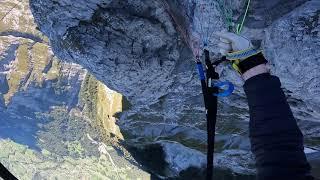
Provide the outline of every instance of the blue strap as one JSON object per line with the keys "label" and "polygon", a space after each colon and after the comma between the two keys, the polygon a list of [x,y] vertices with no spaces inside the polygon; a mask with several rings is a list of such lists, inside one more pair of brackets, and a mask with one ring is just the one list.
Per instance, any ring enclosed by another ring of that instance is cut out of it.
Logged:
{"label": "blue strap", "polygon": [[197,63],[198,72],[200,77],[200,80],[205,80],[205,77],[203,68],[202,63]]}
{"label": "blue strap", "polygon": [[220,97],[226,97],[232,94],[234,90],[235,89],[233,84],[232,83],[228,81],[222,82],[218,81],[220,82],[213,83],[211,84],[215,87],[218,87],[219,89],[223,89],[223,87],[229,87],[226,90],[217,94],[214,94],[215,96]]}

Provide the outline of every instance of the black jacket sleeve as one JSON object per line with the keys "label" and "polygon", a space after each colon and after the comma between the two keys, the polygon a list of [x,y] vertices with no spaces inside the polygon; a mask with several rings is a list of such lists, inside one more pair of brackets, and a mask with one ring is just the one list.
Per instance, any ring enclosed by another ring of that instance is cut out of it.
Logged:
{"label": "black jacket sleeve", "polygon": [[248,100],[250,115],[249,131],[250,135],[251,149],[256,158],[257,176],[258,180],[312,180],[313,178],[310,174],[310,166],[306,159],[303,143],[303,136],[297,125],[296,121],[288,104],[285,96],[281,88],[281,84],[278,78],[267,73],[264,73],[253,77],[246,81],[244,87]]}

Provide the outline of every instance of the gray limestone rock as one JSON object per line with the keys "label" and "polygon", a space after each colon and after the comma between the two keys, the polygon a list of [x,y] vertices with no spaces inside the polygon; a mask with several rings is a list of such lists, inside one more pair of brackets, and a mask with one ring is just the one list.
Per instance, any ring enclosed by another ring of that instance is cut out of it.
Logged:
{"label": "gray limestone rock", "polygon": [[[202,47],[202,41],[206,41],[213,57],[219,57],[213,32],[225,29],[224,10],[220,8],[218,1],[209,2],[202,0],[179,0],[175,1],[163,0],[81,0],[76,2],[69,0],[31,0],[30,4],[35,18],[41,31],[47,35],[56,55],[61,59],[78,63],[82,65],[109,87],[121,93],[128,98],[132,106],[125,112],[121,114],[119,123],[127,141],[155,142],[162,139],[176,141],[187,147],[192,147],[202,152],[205,148],[205,118],[200,86],[193,62],[194,57]],[[279,76],[288,95],[291,106],[307,138],[311,137],[319,138],[318,126],[320,121],[319,60],[319,19],[320,3],[316,0],[308,1],[304,0],[286,1],[273,0],[269,1],[258,0],[253,2],[242,34],[248,36],[258,45],[262,44],[265,53],[271,64],[273,73]],[[219,100],[218,134],[222,136],[217,140],[222,148],[238,148],[239,152],[249,149],[247,143],[247,132],[248,112],[244,93],[241,88],[242,82],[238,76],[229,66],[219,68],[222,78],[230,80],[237,86],[235,93],[228,98]],[[225,9],[233,10],[233,21],[241,20],[241,16],[246,6],[246,1],[242,0],[233,1],[229,0]],[[239,166],[235,163],[229,168],[235,171]],[[242,169],[241,173],[252,173],[249,167],[246,171]],[[231,153],[225,153],[225,157],[232,157]],[[242,136],[233,140],[234,135]]]}

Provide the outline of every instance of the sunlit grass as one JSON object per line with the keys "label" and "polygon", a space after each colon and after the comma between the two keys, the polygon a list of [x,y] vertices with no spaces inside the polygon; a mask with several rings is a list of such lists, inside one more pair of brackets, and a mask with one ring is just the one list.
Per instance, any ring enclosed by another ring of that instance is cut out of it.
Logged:
{"label": "sunlit grass", "polygon": [[7,77],[9,88],[9,89],[8,93],[4,95],[5,103],[6,104],[8,104],[10,100],[10,99],[19,89],[21,82],[23,79],[27,74],[29,70],[29,64],[28,59],[29,55],[28,46],[26,45],[21,45],[18,49],[16,59],[14,63],[15,68]]}
{"label": "sunlit grass", "polygon": [[83,102],[85,106],[84,112],[86,112],[91,119],[95,119],[100,124],[102,129],[108,133],[111,133],[115,135],[119,138],[123,139],[123,135],[121,133],[119,128],[116,124],[116,119],[115,114],[122,112],[123,108],[123,96],[120,94],[109,89],[102,83],[95,79],[92,75],[88,74],[85,79],[82,85],[82,88],[80,93],[80,97]]}
{"label": "sunlit grass", "polygon": [[[126,179],[136,177],[133,179],[139,179],[139,172],[127,166],[115,167],[107,156],[102,154],[98,157],[75,158],[58,156],[48,150],[44,150],[41,152],[34,151],[23,145],[18,144],[12,141],[6,140],[0,140],[0,145],[1,149],[0,156],[0,161],[9,168],[12,173],[20,179],[32,179],[36,176],[42,179],[120,179]],[[149,179],[146,174],[141,174],[141,178],[143,177]]]}

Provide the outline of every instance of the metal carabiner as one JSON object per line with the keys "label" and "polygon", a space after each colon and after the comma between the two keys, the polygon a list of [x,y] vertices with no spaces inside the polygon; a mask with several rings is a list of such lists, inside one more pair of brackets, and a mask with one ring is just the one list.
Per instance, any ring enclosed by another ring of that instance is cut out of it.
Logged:
{"label": "metal carabiner", "polygon": [[216,81],[218,82],[214,82],[213,81],[212,86],[215,87],[219,88],[219,90],[221,89],[225,90],[217,94],[213,94],[214,96],[221,97],[225,97],[230,96],[233,92],[235,88],[233,84],[231,82],[227,81],[222,82],[220,81]]}

